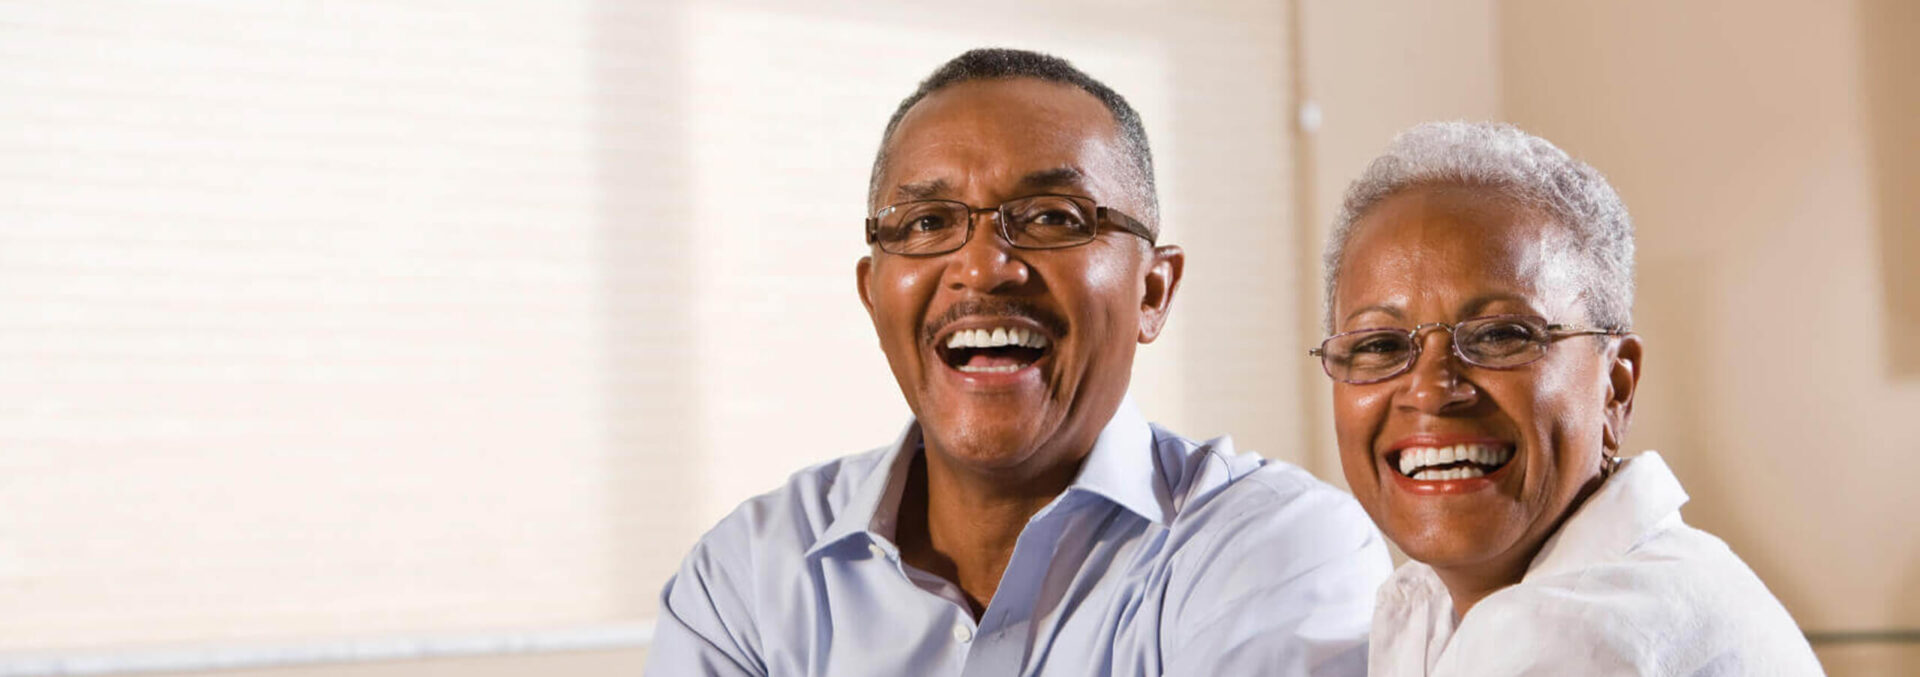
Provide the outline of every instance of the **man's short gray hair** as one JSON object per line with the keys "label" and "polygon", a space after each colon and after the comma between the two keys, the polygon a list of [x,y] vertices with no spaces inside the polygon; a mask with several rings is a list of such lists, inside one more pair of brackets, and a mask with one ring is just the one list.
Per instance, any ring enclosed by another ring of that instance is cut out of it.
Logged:
{"label": "man's short gray hair", "polygon": [[1349,188],[1325,250],[1324,314],[1328,332],[1332,333],[1335,286],[1356,221],[1384,200],[1407,189],[1430,186],[1456,186],[1484,189],[1550,216],[1570,234],[1577,258],[1587,263],[1580,275],[1590,321],[1599,327],[1629,329],[1633,296],[1634,237],[1630,217],[1618,194],[1600,173],[1549,142],[1505,123],[1452,121],[1423,123],[1401,133]]}

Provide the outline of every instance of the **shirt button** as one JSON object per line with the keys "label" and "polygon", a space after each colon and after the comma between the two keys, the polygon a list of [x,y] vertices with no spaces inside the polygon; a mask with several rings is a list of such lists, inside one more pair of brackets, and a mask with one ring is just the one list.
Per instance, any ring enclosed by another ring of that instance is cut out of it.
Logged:
{"label": "shirt button", "polygon": [[887,552],[880,545],[869,543],[869,550],[875,558],[883,559],[887,559]]}
{"label": "shirt button", "polygon": [[955,640],[962,643],[969,642],[973,636],[973,630],[964,624],[956,624],[953,628],[952,633]]}

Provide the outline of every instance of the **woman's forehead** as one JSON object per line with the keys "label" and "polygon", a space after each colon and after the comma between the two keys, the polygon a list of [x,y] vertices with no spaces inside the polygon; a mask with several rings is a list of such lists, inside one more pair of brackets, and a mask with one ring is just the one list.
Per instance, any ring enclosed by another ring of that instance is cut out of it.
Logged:
{"label": "woman's forehead", "polygon": [[1563,314],[1580,299],[1579,264],[1569,233],[1544,214],[1483,191],[1455,188],[1410,190],[1384,200],[1355,222],[1335,286],[1335,323],[1344,327],[1348,320],[1370,313],[1455,319],[1493,312],[1525,312]]}

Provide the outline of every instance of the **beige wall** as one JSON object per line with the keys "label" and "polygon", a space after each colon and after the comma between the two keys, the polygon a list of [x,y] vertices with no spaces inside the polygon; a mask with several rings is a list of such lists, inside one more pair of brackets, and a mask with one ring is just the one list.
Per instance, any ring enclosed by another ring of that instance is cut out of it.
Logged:
{"label": "beige wall", "polygon": [[1913,265],[1920,257],[1920,77],[1916,77],[1915,65],[1920,63],[1920,3],[1909,0],[1862,0],[1857,23],[1861,34],[1865,99],[1878,220],[1881,278],[1885,288],[1886,329],[1884,339],[1891,376],[1908,382],[1920,378],[1920,313],[1920,274]]}

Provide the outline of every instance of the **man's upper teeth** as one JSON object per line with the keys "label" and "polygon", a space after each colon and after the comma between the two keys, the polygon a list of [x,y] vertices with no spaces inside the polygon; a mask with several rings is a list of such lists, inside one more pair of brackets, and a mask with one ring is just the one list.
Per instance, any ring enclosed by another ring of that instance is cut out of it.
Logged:
{"label": "man's upper teeth", "polygon": [[988,348],[1008,346],[1019,346],[1038,349],[1046,347],[1047,339],[1039,333],[1020,327],[999,327],[1001,328],[963,330],[956,332],[949,338],[946,348]]}
{"label": "man's upper teeth", "polygon": [[1468,461],[1485,466],[1495,466],[1505,463],[1512,455],[1512,449],[1502,445],[1468,443],[1443,447],[1410,447],[1402,450],[1399,460],[1399,466],[1402,473],[1411,476],[1420,468],[1464,461]]}

